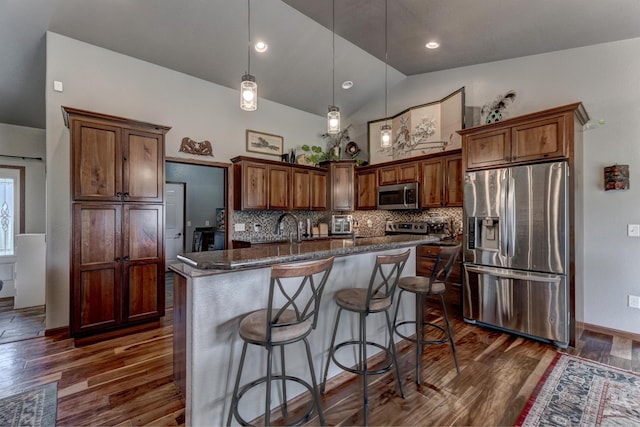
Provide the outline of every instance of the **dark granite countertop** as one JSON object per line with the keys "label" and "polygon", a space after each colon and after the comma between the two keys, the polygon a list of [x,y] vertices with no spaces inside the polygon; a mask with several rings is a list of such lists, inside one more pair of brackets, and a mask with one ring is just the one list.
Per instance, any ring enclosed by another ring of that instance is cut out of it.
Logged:
{"label": "dark granite countertop", "polygon": [[439,237],[415,235],[391,235],[379,237],[348,239],[329,239],[305,241],[298,243],[285,243],[247,248],[218,251],[196,252],[178,255],[178,259],[189,266],[199,269],[208,269],[231,270],[249,268],[264,267],[274,264],[325,258],[331,256],[343,256],[360,253],[414,246],[421,244],[427,244],[440,240]]}

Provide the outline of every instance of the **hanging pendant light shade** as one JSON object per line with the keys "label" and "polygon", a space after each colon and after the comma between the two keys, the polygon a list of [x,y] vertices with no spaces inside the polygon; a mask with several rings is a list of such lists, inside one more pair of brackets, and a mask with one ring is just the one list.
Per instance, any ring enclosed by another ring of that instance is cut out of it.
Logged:
{"label": "hanging pendant light shade", "polygon": [[381,148],[390,148],[392,145],[392,130],[391,126],[387,122],[387,81],[388,59],[388,52],[387,29],[387,0],[385,0],[385,22],[384,26],[385,42],[385,99],[385,124],[381,128],[381,137],[380,144]]}
{"label": "hanging pendant light shade", "polygon": [[240,106],[242,110],[249,111],[253,111],[257,110],[257,84],[254,76],[249,74],[245,74],[242,78],[241,87],[241,101]]}
{"label": "hanging pendant light shade", "polygon": [[257,105],[258,95],[257,91],[258,89],[255,77],[250,74],[250,55],[251,51],[250,12],[250,0],[247,0],[248,8],[248,63],[247,72],[242,77],[240,92],[240,106],[243,111],[253,111],[257,110]]}
{"label": "hanging pendant light shade", "polygon": [[340,112],[338,107],[334,106],[329,106],[327,116],[327,133],[332,134],[336,134],[340,132]]}
{"label": "hanging pendant light shade", "polygon": [[333,0],[332,5],[332,105],[328,106],[327,121],[327,134],[338,134],[340,131],[340,113],[339,109],[335,104],[335,0]]}
{"label": "hanging pendant light shade", "polygon": [[390,148],[392,145],[392,129],[390,125],[386,124],[381,127],[381,148]]}

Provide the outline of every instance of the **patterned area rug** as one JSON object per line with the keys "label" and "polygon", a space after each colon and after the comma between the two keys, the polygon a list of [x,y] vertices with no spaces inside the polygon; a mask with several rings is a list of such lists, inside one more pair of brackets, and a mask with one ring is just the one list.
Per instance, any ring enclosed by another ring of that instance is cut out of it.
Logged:
{"label": "patterned area rug", "polygon": [[57,382],[52,382],[23,392],[15,395],[0,399],[0,426],[55,426],[57,407]]}
{"label": "patterned area rug", "polygon": [[598,426],[602,425],[635,426],[640,425],[640,374],[619,369],[595,362],[562,353],[558,353],[537,386],[516,423],[517,426]]}

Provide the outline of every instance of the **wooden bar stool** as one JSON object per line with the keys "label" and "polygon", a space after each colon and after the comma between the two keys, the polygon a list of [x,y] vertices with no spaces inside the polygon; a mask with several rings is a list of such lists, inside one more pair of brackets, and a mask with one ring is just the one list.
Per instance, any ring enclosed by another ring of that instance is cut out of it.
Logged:
{"label": "wooden bar stool", "polygon": [[[450,343],[457,372],[460,373],[456,352],[455,344],[447,311],[444,296],[446,289],[445,284],[448,279],[461,248],[461,245],[447,247],[442,247],[437,258],[430,277],[420,276],[409,276],[401,278],[398,285],[400,291],[394,317],[394,328],[397,335],[409,341],[416,343],[416,383],[420,385],[420,373],[421,357],[424,345]],[[424,311],[425,299],[431,296],[439,296],[442,305],[446,328],[429,322],[424,322]],[[397,322],[397,318],[402,295],[404,291],[416,294],[416,319]],[[443,334],[443,339],[425,340],[424,333],[427,328],[435,328]],[[400,333],[399,328],[406,324],[415,324],[416,339]]]}
{"label": "wooden bar stool", "polygon": [[[376,257],[376,262],[367,288],[352,288],[339,290],[334,297],[339,308],[336,317],[328,358],[321,388],[321,392],[324,396],[329,366],[332,361],[343,370],[360,375],[363,379],[364,407],[364,424],[368,426],[368,376],[387,372],[394,365],[400,393],[404,399],[404,394],[396,356],[392,325],[388,311],[393,304],[394,293],[404,267],[411,251],[409,250],[395,255],[380,255]],[[385,346],[375,342],[367,341],[366,328],[366,322],[369,314],[384,312],[389,332],[389,343]],[[343,310],[359,313],[359,339],[349,340],[335,345],[335,341],[341,314]],[[373,346],[386,352],[388,363],[384,367],[374,370],[369,368],[367,364],[367,346]],[[349,367],[337,360],[335,355],[338,350],[351,346],[357,346],[359,351],[359,359],[354,367]]]}
{"label": "wooden bar stool", "polygon": [[[288,417],[286,390],[286,381],[293,381],[305,387],[311,394],[313,401],[311,409],[292,424],[299,424],[309,419],[315,407],[321,424],[325,424],[320,402],[310,348],[307,337],[316,326],[321,297],[335,257],[309,263],[289,265],[274,265],[271,269],[270,287],[267,309],[255,311],[245,316],[240,322],[239,333],[244,342],[227,424],[230,425],[233,416],[241,425],[250,425],[239,413],[238,406],[240,400],[250,389],[266,382],[265,411],[265,425],[270,426],[271,398],[271,381],[281,381],[283,401],[281,406],[284,418]],[[287,375],[285,371],[285,360],[284,345],[304,341],[312,384],[300,378]],[[267,374],[239,388],[248,344],[252,344],[264,347],[267,351]],[[272,362],[273,348],[279,346],[281,350],[281,360],[282,374],[272,373]],[[281,307],[275,307],[276,301],[284,301]]]}

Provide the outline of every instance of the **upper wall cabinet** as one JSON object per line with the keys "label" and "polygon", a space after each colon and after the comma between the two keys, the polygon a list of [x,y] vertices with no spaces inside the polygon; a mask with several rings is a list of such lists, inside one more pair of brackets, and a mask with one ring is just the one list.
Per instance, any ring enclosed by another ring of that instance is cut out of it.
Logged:
{"label": "upper wall cabinet", "polygon": [[240,156],[230,159],[234,164],[234,210],[324,210],[327,206],[327,171],[323,169],[298,165],[293,166],[283,162],[274,161],[248,157]]}
{"label": "upper wall cabinet", "polygon": [[355,203],[354,196],[354,162],[350,160],[341,160],[343,161],[323,163],[328,169],[328,179],[327,190],[329,197],[329,207],[331,210],[346,211],[354,210]]}
{"label": "upper wall cabinet", "polygon": [[378,169],[378,185],[386,185],[413,182],[418,182],[418,166],[417,162],[411,162],[409,163],[405,163],[380,167]]}
{"label": "upper wall cabinet", "polygon": [[[65,120],[70,128],[72,145],[72,200],[83,201],[103,201],[162,202],[164,198],[164,135],[170,128],[138,122],[127,121],[100,114],[90,113],[65,107]],[[74,118],[69,125],[69,115]]]}
{"label": "upper wall cabinet", "polygon": [[463,156],[466,169],[480,169],[512,164],[527,163],[543,161],[554,159],[567,158],[571,156],[569,142],[573,139],[574,125],[576,120],[582,124],[586,123],[588,116],[581,104],[573,104],[561,107],[469,129],[458,131],[463,137]]}
{"label": "upper wall cabinet", "polygon": [[462,160],[460,151],[458,150],[453,154],[443,156],[428,158],[419,162],[421,179],[420,192],[421,190],[420,204],[422,208],[443,207],[461,207],[463,202],[462,191]]}

